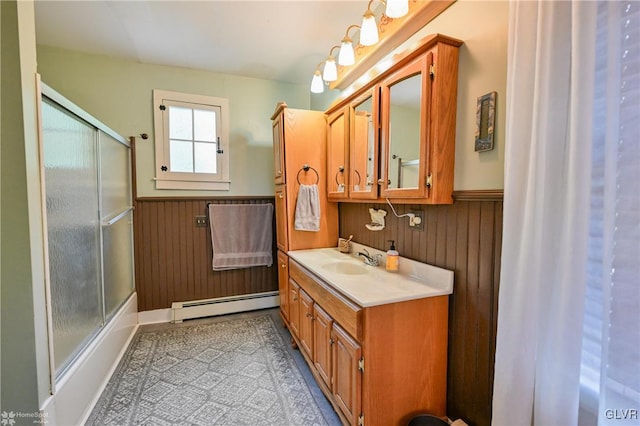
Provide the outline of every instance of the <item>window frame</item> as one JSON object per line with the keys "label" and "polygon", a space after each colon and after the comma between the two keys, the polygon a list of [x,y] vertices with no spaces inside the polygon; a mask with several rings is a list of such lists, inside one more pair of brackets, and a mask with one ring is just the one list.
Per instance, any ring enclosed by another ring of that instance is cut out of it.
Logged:
{"label": "window frame", "polygon": [[[156,189],[201,190],[230,191],[230,182],[229,158],[230,152],[229,129],[229,108],[228,99],[224,98],[153,89],[153,97],[155,142],[155,175]],[[206,111],[216,107],[220,111],[219,118],[220,128],[218,129],[219,143],[217,148],[223,152],[217,154],[217,173],[174,172],[170,171],[170,144],[168,115],[169,111],[166,106],[178,104],[198,110],[198,106],[203,106]],[[168,170],[162,170],[163,166],[167,166]],[[160,108],[164,105],[165,109]]]}

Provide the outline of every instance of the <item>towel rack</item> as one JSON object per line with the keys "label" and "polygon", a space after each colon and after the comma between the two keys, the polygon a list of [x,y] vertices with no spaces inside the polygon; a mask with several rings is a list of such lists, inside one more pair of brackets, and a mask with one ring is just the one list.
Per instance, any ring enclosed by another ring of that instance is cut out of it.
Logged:
{"label": "towel rack", "polygon": [[313,170],[316,176],[316,180],[315,184],[318,184],[319,182],[319,175],[316,169],[312,167],[307,164],[304,164],[302,168],[298,171],[297,176],[297,180],[298,184],[301,184],[300,179],[300,173],[304,171],[305,173],[309,171],[309,170]]}

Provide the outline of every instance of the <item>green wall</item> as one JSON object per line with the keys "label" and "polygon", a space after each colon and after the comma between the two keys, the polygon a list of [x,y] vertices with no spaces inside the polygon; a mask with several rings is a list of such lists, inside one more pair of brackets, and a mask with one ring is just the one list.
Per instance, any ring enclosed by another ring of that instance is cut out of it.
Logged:
{"label": "green wall", "polygon": [[272,133],[270,118],[278,101],[285,101],[291,108],[310,109],[310,92],[308,86],[215,73],[184,68],[145,64],[103,56],[37,45],[38,69],[44,82],[125,137],[146,133],[153,137],[152,90],[158,89],[228,98],[230,108],[230,132],[231,146],[230,165],[232,182],[230,191],[190,191],[156,190],[153,179],[155,175],[155,152],[152,139],[143,140],[139,137],[136,142],[138,196],[160,197],[177,195],[184,196],[270,195],[274,194]]}
{"label": "green wall", "polygon": [[[1,307],[0,380],[1,386],[0,411],[28,414],[35,414],[49,394],[49,378],[44,291],[44,268],[41,206],[40,202],[38,148],[36,125],[36,86],[35,82],[36,62],[33,2],[4,0],[0,2],[1,34],[1,147],[0,188],[2,195],[0,213],[2,219],[0,235],[1,271]],[[18,417],[15,424],[33,424],[34,417]]]}
{"label": "green wall", "polygon": [[[454,190],[469,190],[500,189],[504,188],[504,164],[506,100],[507,55],[509,2],[505,1],[470,1],[458,0],[414,36],[414,41],[436,32],[462,40],[459,57],[458,90]],[[477,98],[492,91],[497,91],[494,150],[480,153],[474,151]]]}
{"label": "green wall", "polygon": [[[273,193],[272,172],[273,167],[270,117],[278,101],[284,100],[293,108],[324,110],[342,95],[339,91],[326,89],[322,95],[310,94],[311,69],[308,84],[297,85],[174,67],[145,64],[38,45],[38,68],[45,82],[124,136],[153,133],[151,92],[153,88],[229,98],[231,113],[231,171],[232,187],[231,192],[155,190],[153,179],[155,167],[154,149],[151,140],[138,140],[138,196],[187,195],[264,195]],[[400,47],[398,51],[409,48],[426,35],[441,33],[461,40],[457,116],[454,190],[501,189],[504,185],[504,158],[508,21],[508,1],[457,1]],[[477,98],[491,91],[497,91],[495,147],[492,151],[478,153],[474,151]]]}

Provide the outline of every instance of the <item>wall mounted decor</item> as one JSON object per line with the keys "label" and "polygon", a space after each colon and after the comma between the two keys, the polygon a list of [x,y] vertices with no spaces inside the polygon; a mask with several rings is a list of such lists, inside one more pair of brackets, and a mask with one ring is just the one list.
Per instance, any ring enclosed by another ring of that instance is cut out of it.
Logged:
{"label": "wall mounted decor", "polygon": [[475,151],[479,152],[492,150],[494,146],[494,123],[495,115],[496,93],[495,91],[484,95],[478,98],[477,105],[476,132],[475,133]]}

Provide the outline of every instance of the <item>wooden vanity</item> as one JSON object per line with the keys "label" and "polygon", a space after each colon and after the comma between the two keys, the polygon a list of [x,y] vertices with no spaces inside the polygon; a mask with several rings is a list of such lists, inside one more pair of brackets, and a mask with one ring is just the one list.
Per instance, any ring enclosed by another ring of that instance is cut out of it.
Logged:
{"label": "wooden vanity", "polygon": [[[414,415],[426,413],[442,417],[446,415],[448,299],[453,283],[453,273],[449,270],[451,287],[445,292],[436,287],[427,291],[412,281],[413,274],[383,276],[377,272],[370,275],[368,282],[358,275],[358,262],[352,259],[341,277],[329,274],[310,257],[301,256],[303,249],[329,250],[336,245],[338,234],[338,202],[382,202],[386,199],[405,204],[451,204],[453,187],[458,71],[458,51],[462,41],[438,34],[424,38],[414,50],[393,56],[394,65],[343,99],[338,101],[325,112],[294,110],[280,104],[272,117],[273,127],[276,194],[276,219],[281,316],[321,388],[346,425],[406,425]],[[318,184],[322,215],[319,232],[303,232],[293,228],[297,189],[303,184]]]}
{"label": "wooden vanity", "polygon": [[[384,299],[378,290],[375,300],[355,301],[338,288],[319,277],[312,267],[305,266],[293,258],[303,258],[294,251],[289,253],[288,265],[287,302],[281,304],[281,315],[320,387],[334,407],[345,425],[406,425],[415,414],[424,413],[445,416],[446,400],[448,295],[444,294],[428,297],[411,294],[412,299],[381,303]],[[344,281],[358,280],[363,278],[347,277]],[[398,290],[390,290],[397,300]]]}

